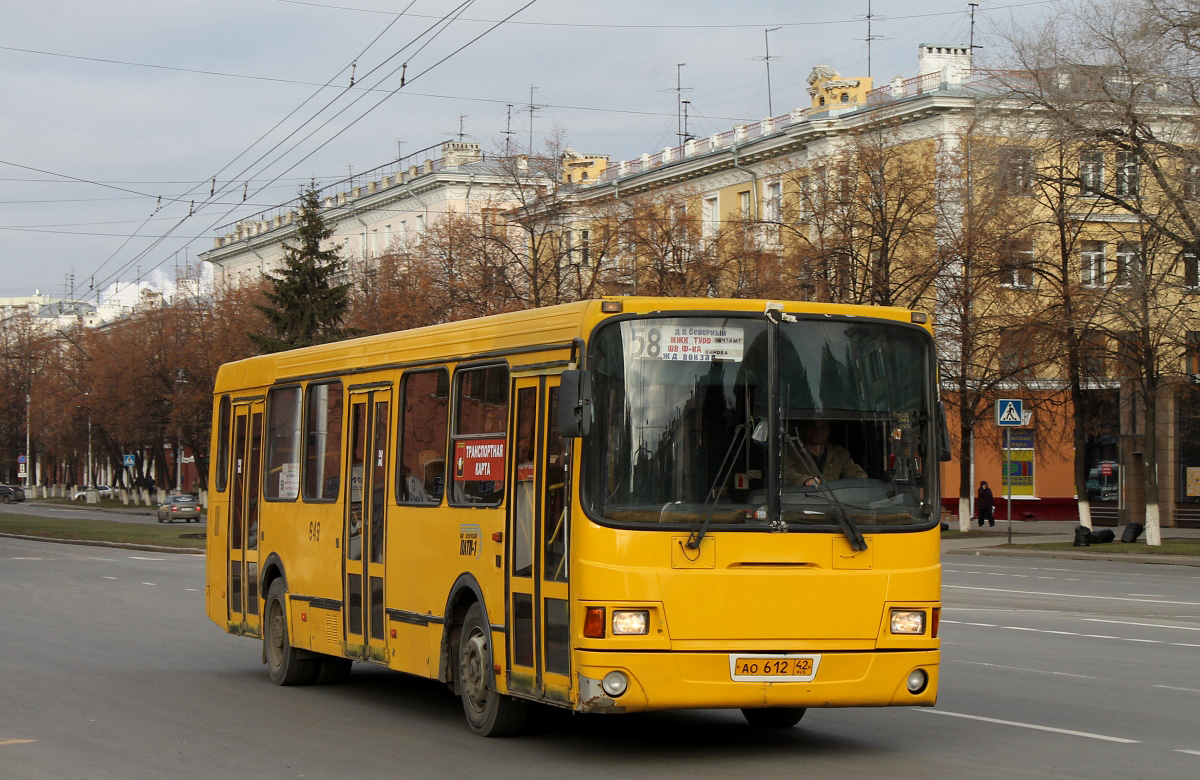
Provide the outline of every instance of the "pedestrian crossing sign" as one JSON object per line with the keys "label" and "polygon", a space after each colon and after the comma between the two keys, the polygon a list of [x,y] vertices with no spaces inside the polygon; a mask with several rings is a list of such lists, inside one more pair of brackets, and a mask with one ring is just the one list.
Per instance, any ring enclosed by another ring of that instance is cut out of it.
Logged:
{"label": "pedestrian crossing sign", "polygon": [[1024,420],[1022,407],[1024,403],[1019,399],[998,399],[996,403],[996,425],[1003,427],[1021,426]]}
{"label": "pedestrian crossing sign", "polygon": [[123,459],[122,457],[124,467],[135,467],[135,456],[132,454],[123,454]]}

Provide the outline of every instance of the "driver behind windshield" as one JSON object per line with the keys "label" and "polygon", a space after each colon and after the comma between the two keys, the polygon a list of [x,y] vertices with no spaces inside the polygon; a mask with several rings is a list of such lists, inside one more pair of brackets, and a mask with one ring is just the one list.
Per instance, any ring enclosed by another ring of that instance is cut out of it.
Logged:
{"label": "driver behind windshield", "polygon": [[[800,443],[789,438],[784,467],[784,484],[788,486],[810,486],[832,480],[868,477],[866,472],[855,462],[847,449],[829,441],[830,427],[826,420],[804,420],[800,426]],[[800,447],[804,448],[804,454],[799,451]],[[809,461],[815,466],[815,470],[810,466]]]}

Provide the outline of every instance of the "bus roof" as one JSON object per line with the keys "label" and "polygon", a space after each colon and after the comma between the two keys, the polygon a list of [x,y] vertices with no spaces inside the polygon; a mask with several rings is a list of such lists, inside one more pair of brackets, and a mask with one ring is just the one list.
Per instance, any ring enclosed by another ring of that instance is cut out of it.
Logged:
{"label": "bus roof", "polygon": [[[569,359],[573,340],[585,338],[600,320],[616,314],[649,314],[658,312],[701,311],[763,312],[768,303],[778,303],[785,312],[868,317],[911,322],[911,311],[904,308],[755,299],[683,298],[633,296],[615,296],[511,312],[335,342],[249,358],[225,364],[219,369],[214,389],[216,394],[269,385],[280,381],[343,374],[396,365],[474,359],[492,354],[509,353],[541,345],[562,350],[562,359]],[[619,302],[618,311],[601,311],[604,302]]]}

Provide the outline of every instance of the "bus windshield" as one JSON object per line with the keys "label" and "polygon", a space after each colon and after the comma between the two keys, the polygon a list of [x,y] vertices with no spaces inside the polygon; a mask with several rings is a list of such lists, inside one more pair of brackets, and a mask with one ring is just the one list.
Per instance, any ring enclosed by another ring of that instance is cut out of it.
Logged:
{"label": "bus windshield", "polygon": [[701,523],[714,530],[836,530],[850,523],[861,530],[930,527],[938,500],[933,341],[920,328],[883,320],[744,317],[633,318],[599,328],[588,357],[593,380],[594,421],[583,450],[581,499],[593,518],[627,526],[663,528]]}

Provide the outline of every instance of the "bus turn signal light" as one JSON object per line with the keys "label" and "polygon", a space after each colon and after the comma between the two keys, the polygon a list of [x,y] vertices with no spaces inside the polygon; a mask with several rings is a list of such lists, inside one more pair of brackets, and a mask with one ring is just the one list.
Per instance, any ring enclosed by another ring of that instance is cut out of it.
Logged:
{"label": "bus turn signal light", "polygon": [[605,628],[605,607],[588,607],[585,614],[584,629],[584,636],[588,638],[605,638],[606,633]]}

